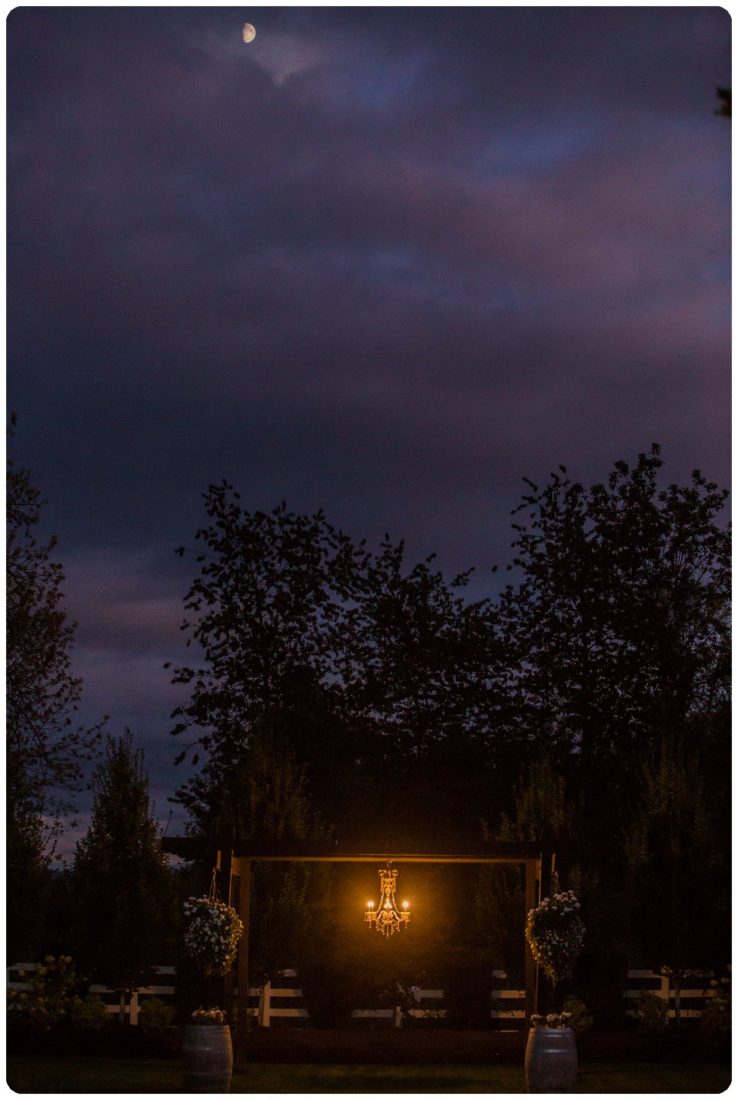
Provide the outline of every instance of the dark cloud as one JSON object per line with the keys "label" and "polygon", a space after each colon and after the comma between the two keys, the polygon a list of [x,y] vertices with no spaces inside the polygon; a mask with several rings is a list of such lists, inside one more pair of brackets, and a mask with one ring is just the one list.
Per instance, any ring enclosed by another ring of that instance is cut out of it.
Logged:
{"label": "dark cloud", "polygon": [[396,532],[417,557],[436,550],[448,570],[479,566],[475,592],[490,591],[489,565],[508,557],[509,517],[526,475],[541,479],[561,460],[592,481],[659,439],[675,480],[697,465],[725,484],[729,467],[729,125],[713,114],[716,87],[730,81],[730,20],[721,8],[254,9],[257,39],[245,48],[235,9],[18,8],[8,21],[8,403],[20,413],[17,451],[48,495],[47,520],[60,536],[71,607],[80,624],[77,665],[87,684],[87,707],[133,725],[150,752],[160,793],[172,779],[168,718],[173,693],[160,664],[178,655],[180,602],[193,566],[171,554],[201,523],[201,491],[225,475],[238,485],[248,506],[268,508],[284,497],[296,510],[319,508],[357,537]]}

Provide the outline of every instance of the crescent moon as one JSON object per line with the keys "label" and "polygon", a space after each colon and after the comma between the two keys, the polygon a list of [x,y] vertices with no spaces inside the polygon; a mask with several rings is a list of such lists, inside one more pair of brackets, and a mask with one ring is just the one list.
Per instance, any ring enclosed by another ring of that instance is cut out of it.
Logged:
{"label": "crescent moon", "polygon": [[256,30],[254,26],[248,22],[244,24],[242,32],[243,41],[247,44],[252,42],[256,36]]}

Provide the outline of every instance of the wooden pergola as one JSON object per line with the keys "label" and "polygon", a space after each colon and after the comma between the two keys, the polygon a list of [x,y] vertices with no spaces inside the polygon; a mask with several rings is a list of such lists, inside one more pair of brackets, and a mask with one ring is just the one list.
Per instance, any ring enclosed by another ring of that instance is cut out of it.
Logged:
{"label": "wooden pergola", "polygon": [[[235,1036],[235,1060],[237,1067],[245,1062],[247,1045],[247,1028],[249,948],[249,906],[252,863],[256,861],[354,863],[382,863],[493,864],[523,865],[525,871],[525,906],[526,912],[549,892],[552,873],[555,869],[555,854],[537,843],[498,842],[465,848],[457,851],[413,850],[384,850],[362,851],[344,848],[337,842],[333,845],[290,845],[214,838],[210,840],[174,836],[161,841],[164,851],[191,861],[203,861],[218,871],[220,896],[234,906],[244,924],[244,932],[239,945],[237,962],[238,1006]],[[525,945],[525,1008],[528,1016],[536,1010],[537,969],[526,940]],[[232,976],[227,980],[232,990]]]}

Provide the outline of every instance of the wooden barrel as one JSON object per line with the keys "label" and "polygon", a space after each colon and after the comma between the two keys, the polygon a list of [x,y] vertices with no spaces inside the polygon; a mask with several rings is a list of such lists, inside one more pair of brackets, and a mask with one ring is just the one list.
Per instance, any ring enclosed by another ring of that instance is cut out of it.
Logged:
{"label": "wooden barrel", "polygon": [[576,1086],[578,1063],[575,1036],[571,1028],[557,1028],[535,1027],[530,1029],[527,1044],[525,1058],[525,1072],[528,1092],[573,1092]]}
{"label": "wooden barrel", "polygon": [[186,1092],[229,1092],[231,1080],[233,1060],[230,1026],[224,1025],[188,1024],[185,1028],[182,1050],[184,1069],[184,1087]]}

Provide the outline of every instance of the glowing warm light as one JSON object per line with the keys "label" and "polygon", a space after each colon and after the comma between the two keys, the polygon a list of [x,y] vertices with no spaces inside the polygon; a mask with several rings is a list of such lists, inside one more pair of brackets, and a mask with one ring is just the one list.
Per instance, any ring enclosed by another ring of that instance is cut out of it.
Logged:
{"label": "glowing warm light", "polygon": [[409,901],[403,901],[403,912],[398,911],[395,900],[395,886],[398,873],[397,870],[391,870],[389,863],[385,870],[379,870],[381,894],[378,911],[374,912],[374,902],[368,902],[364,918],[365,922],[375,926],[376,930],[386,936],[391,936],[410,920]]}

